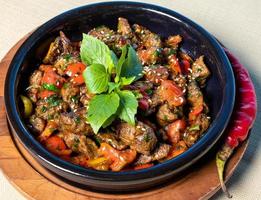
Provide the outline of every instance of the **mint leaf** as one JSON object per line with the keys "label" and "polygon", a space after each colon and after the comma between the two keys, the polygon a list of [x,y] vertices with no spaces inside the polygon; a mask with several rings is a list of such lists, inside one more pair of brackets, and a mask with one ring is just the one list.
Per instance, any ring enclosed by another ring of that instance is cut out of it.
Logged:
{"label": "mint leaf", "polygon": [[122,77],[120,80],[122,86],[129,85],[134,81],[136,77],[135,76],[133,77],[128,77],[130,78]]}
{"label": "mint leaf", "polygon": [[101,64],[105,66],[105,68],[109,70],[109,73],[112,69],[114,64],[113,65],[113,61],[111,57],[111,52],[109,48],[105,43],[98,39],[92,36],[85,34],[83,34],[83,39],[81,45],[80,52],[81,60],[87,65],[91,65],[95,63],[97,64]]}
{"label": "mint leaf", "polygon": [[110,77],[110,76],[106,71],[105,67],[103,65],[99,64],[93,64],[89,66],[83,71],[83,76],[88,90],[92,93],[97,94],[104,92],[108,89],[108,84]]}
{"label": "mint leaf", "polygon": [[113,93],[109,94],[103,94],[97,95],[92,98],[90,102],[88,111],[87,116],[87,120],[90,124],[94,132],[97,133],[102,125],[114,114],[115,114],[119,106],[119,103],[120,99],[117,93]]}
{"label": "mint leaf", "polygon": [[123,64],[121,68],[121,77],[131,77],[135,76],[136,77],[135,80],[136,80],[142,77],[143,76],[142,71],[142,66],[137,56],[135,51],[132,46],[129,46],[128,48],[128,52],[127,57]]}
{"label": "mint leaf", "polygon": [[118,94],[120,98],[120,102],[119,113],[119,118],[125,121],[130,124],[135,125],[135,115],[137,112],[138,103],[136,99],[136,98],[132,92],[127,90],[122,90],[124,91],[119,91]]}

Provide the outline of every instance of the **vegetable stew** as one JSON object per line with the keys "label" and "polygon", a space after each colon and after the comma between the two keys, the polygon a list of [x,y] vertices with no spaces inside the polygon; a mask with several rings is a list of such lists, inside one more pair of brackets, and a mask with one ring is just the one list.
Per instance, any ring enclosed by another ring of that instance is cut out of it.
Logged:
{"label": "vegetable stew", "polygon": [[29,85],[21,99],[24,105],[24,115],[28,120],[29,126],[37,138],[49,151],[65,160],[81,166],[98,170],[110,170],[115,171],[144,169],[173,158],[183,153],[201,138],[210,125],[209,110],[202,89],[207,83],[210,72],[204,61],[203,55],[195,59],[179,49],[182,39],[182,35],[174,35],[164,39],[142,26],[137,24],[130,25],[127,19],[119,17],[117,32],[105,26],[96,27],[83,36],[82,41],[71,41],[63,32],[51,43],[48,51],[41,64],[29,77]]}

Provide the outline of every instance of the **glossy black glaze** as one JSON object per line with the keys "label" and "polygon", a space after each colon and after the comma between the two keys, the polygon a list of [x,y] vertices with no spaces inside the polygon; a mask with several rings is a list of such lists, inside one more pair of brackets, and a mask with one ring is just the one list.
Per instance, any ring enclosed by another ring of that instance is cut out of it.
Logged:
{"label": "glossy black glaze", "polygon": [[[139,189],[144,189],[153,186],[169,179],[192,164],[205,154],[217,141],[221,135],[229,120],[233,108],[235,95],[235,86],[233,73],[229,62],[224,52],[218,43],[211,35],[198,25],[177,13],[171,10],[153,5],[140,3],[128,2],[108,2],[89,5],[77,8],[64,13],[52,19],[40,27],[25,41],[16,54],[12,61],[6,78],[5,87],[5,103],[9,121],[14,132],[27,149],[41,164],[54,173],[60,175],[65,180],[69,180],[89,189],[112,192],[135,191]],[[18,101],[18,96],[23,93],[28,84],[28,76],[41,61],[51,41],[57,36],[59,31],[62,30],[73,40],[80,40],[82,32],[87,32],[91,29],[99,25],[106,25],[115,30],[118,16],[127,18],[131,23],[137,23],[143,25],[164,37],[175,34],[181,34],[183,38],[182,49],[191,55],[194,59],[201,55],[205,55],[205,60],[210,69],[212,74],[208,82],[205,92],[211,112],[211,116],[213,121],[210,127],[204,136],[186,152],[175,158],[147,169],[135,171],[123,172],[97,171],[77,166],[62,160],[53,155],[40,145],[30,133],[20,113]]]}

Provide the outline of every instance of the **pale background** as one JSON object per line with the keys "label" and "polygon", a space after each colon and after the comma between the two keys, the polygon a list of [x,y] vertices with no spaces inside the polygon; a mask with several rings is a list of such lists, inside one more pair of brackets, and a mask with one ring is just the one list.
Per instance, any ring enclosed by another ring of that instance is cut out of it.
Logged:
{"label": "pale background", "polygon": [[[150,1],[144,1],[164,6],[172,9],[190,18],[201,25],[214,35],[233,52],[248,69],[254,82],[259,103],[260,103],[261,75],[261,0],[173,0],[169,1],[152,0]],[[0,58],[2,58],[13,45],[22,37],[27,33],[51,18],[66,10],[89,3],[99,1],[75,0],[8,0],[0,0]],[[261,200],[261,119],[259,114],[250,137],[250,144],[241,162],[227,185],[235,200]],[[17,192],[0,171],[0,200],[23,200],[25,199],[18,191]],[[225,197],[220,191],[211,199],[216,200],[225,199]]]}

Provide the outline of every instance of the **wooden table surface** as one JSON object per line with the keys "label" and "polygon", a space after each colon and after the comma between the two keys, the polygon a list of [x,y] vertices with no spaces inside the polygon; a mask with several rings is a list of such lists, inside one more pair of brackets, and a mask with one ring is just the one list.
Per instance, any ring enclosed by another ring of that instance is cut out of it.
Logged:
{"label": "wooden table surface", "polygon": [[[250,0],[246,1],[236,0],[199,0],[195,1],[189,0],[173,0],[169,1],[151,0],[146,2],[161,5],[172,9],[190,18],[200,24],[214,35],[232,51],[248,69],[254,82],[257,94],[259,108],[260,106],[261,80],[261,63],[260,59],[261,35],[261,25],[260,21],[261,15],[261,1],[257,0]],[[15,43],[26,34],[49,19],[62,12],[75,7],[89,3],[99,1],[73,0],[69,1],[47,0],[12,0],[8,1],[0,0],[0,25],[1,29],[0,34],[0,57],[1,59]],[[236,200],[257,200],[261,199],[261,120],[259,113],[251,135],[249,147],[242,161],[233,176],[228,183],[228,187]],[[1,172],[0,175],[0,200],[24,200],[23,196],[11,186]],[[219,192],[212,198],[213,200],[226,198],[223,194]]]}

